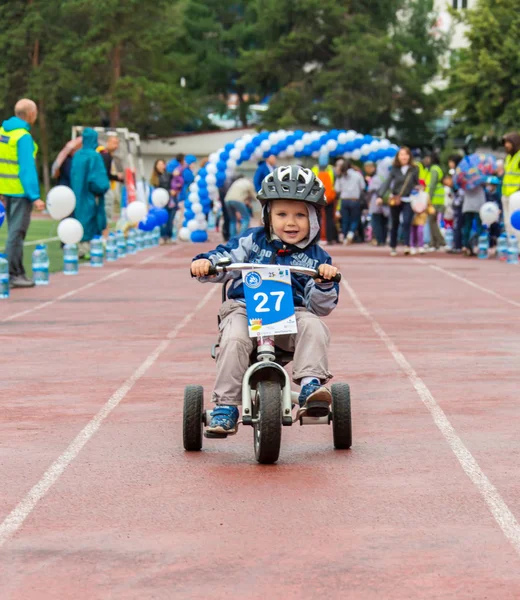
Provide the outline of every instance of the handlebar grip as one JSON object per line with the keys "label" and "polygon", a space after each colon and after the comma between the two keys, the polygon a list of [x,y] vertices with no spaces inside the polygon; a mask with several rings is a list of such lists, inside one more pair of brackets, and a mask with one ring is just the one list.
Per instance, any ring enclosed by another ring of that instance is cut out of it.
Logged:
{"label": "handlebar grip", "polygon": [[[323,282],[331,282],[338,283],[340,282],[342,277],[341,274],[342,273],[337,273],[333,278],[329,279],[322,279]],[[321,279],[321,277],[318,270],[316,270],[316,277],[317,279]]]}
{"label": "handlebar grip", "polygon": [[[219,275],[215,266],[210,266],[209,271],[207,275],[208,276]],[[193,274],[190,267],[190,274],[192,278],[196,278],[197,276]]]}

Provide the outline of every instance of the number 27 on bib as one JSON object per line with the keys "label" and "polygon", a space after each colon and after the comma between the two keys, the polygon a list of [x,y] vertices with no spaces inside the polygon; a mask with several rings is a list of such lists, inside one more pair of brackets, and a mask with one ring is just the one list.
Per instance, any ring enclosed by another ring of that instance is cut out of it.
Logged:
{"label": "number 27 on bib", "polygon": [[247,312],[249,337],[283,335],[292,334],[297,332],[295,313],[292,291],[290,271],[282,266],[271,265],[269,266],[256,266],[250,271],[246,271],[242,273]]}

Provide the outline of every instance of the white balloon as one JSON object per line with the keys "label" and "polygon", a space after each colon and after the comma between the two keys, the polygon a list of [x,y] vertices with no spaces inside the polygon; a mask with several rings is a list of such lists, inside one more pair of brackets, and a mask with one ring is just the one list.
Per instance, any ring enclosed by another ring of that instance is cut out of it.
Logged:
{"label": "white balloon", "polygon": [[201,213],[203,209],[201,204],[199,203],[193,203],[191,207],[192,212],[196,214],[199,213]]}
{"label": "white balloon", "polygon": [[311,132],[311,137],[312,141],[314,141],[318,140],[321,136],[321,132],[315,130]]}
{"label": "white balloon", "polygon": [[289,145],[286,149],[286,151],[285,152],[288,157],[290,157],[294,156],[295,150],[295,146],[293,145]]}
{"label": "white balloon", "polygon": [[302,151],[305,146],[305,143],[302,138],[299,140],[295,141],[294,146],[295,151],[300,152]]}
{"label": "white balloon", "polygon": [[518,210],[520,210],[520,191],[518,191],[514,193],[509,197],[509,206],[510,214],[517,211]]}
{"label": "white balloon", "polygon": [[217,163],[219,159],[219,154],[215,153],[211,153],[209,156],[208,161],[211,163]]}
{"label": "white balloon", "polygon": [[57,233],[60,240],[62,242],[65,244],[76,244],[80,242],[83,236],[84,232],[82,224],[77,220],[73,218],[66,218],[60,222],[57,229]]}
{"label": "white balloon", "polygon": [[196,214],[195,215],[195,219],[199,224],[202,222],[206,222],[206,218],[204,214],[201,209],[201,212],[199,212]]}
{"label": "white balloon", "polygon": [[170,196],[167,190],[163,188],[156,188],[152,193],[151,197],[152,203],[155,207],[162,208],[166,206],[169,202]]}
{"label": "white balloon", "polygon": [[246,134],[242,137],[242,141],[244,142],[244,145],[246,145],[252,141],[253,137],[254,136],[250,134]]}
{"label": "white balloon", "polygon": [[386,149],[390,147],[390,142],[388,139],[384,139],[380,141],[380,148],[382,149]]}
{"label": "white balloon", "polygon": [[230,151],[229,155],[231,159],[237,160],[240,158],[241,152],[239,149],[235,148],[234,148]]}
{"label": "white balloon", "polygon": [[190,192],[197,193],[199,188],[198,189],[198,185],[194,183],[190,184],[189,188],[188,188]]}
{"label": "white balloon", "polygon": [[215,163],[208,163],[205,168],[206,168],[207,173],[211,174],[215,174],[217,171],[217,167]]}
{"label": "white balloon", "polygon": [[241,139],[239,139],[234,142],[235,146],[235,149],[242,151],[244,148],[246,144],[246,143],[243,138]]}
{"label": "white balloon", "polygon": [[345,132],[341,132],[338,136],[338,140],[339,144],[344,144],[348,142],[347,133]]}
{"label": "white balloon", "polygon": [[361,154],[360,150],[354,150],[351,155],[354,160],[359,160],[361,158]]}
{"label": "white balloon", "polygon": [[273,132],[269,134],[268,141],[273,145],[280,141],[280,136],[277,132]]}
{"label": "white balloon", "polygon": [[190,232],[194,231],[198,229],[198,224],[196,220],[194,219],[192,219],[187,223],[187,227]]}
{"label": "white balloon", "polygon": [[47,195],[46,206],[47,209],[52,218],[56,220],[60,220],[70,215],[74,211],[76,203],[76,198],[74,192],[70,187],[63,185],[59,185],[52,188]]}
{"label": "white balloon", "polygon": [[226,178],[231,178],[234,174],[235,170],[231,168],[227,168],[225,172]]}
{"label": "white balloon", "polygon": [[212,184],[209,184],[207,188],[210,195],[215,193],[216,191],[218,194],[218,188],[216,185]]}
{"label": "white balloon", "polygon": [[365,156],[370,153],[370,149],[369,144],[365,144],[360,148],[361,156]]}
{"label": "white balloon", "polygon": [[181,241],[189,241],[190,239],[191,231],[187,228],[189,227],[182,227],[179,231],[179,232],[178,236]]}
{"label": "white balloon", "polygon": [[[260,145],[260,149],[264,152],[269,151],[271,148],[271,143],[267,140],[263,140]],[[231,157],[231,152],[230,155]]]}
{"label": "white balloon", "polygon": [[197,203],[200,201],[199,194],[197,193],[190,193],[188,197],[188,201],[192,203]]}
{"label": "white balloon", "polygon": [[356,137],[357,135],[355,131],[351,130],[349,130],[346,134],[346,142],[351,141],[352,141],[357,138]]}
{"label": "white balloon", "polygon": [[500,215],[500,211],[498,205],[493,202],[487,202],[482,205],[480,211],[480,217],[483,224],[488,226],[498,221]]}
{"label": "white balloon", "polygon": [[237,165],[236,161],[234,159],[230,158],[227,161],[227,168],[234,169]]}
{"label": "white balloon", "polygon": [[326,146],[329,151],[335,151],[338,145],[338,142],[335,140],[328,140]]}
{"label": "white balloon", "polygon": [[197,220],[198,229],[201,230],[207,230],[208,225],[206,219],[202,220]]}
{"label": "white balloon", "polygon": [[128,205],[127,210],[127,217],[129,221],[137,223],[146,217],[147,211],[147,207],[143,202],[137,201],[133,201]]}

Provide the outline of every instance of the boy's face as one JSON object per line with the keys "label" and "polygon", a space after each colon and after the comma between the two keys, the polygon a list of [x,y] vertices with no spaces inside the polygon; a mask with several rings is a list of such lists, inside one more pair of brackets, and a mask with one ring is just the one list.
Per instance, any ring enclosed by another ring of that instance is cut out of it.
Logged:
{"label": "boy's face", "polygon": [[453,180],[451,176],[445,176],[444,180],[443,181],[444,185],[449,187],[453,187]]}
{"label": "boy's face", "polygon": [[288,200],[274,200],[271,205],[271,224],[274,234],[280,238],[283,242],[290,244],[295,244],[305,239],[309,235],[310,225],[307,206],[305,202]]}

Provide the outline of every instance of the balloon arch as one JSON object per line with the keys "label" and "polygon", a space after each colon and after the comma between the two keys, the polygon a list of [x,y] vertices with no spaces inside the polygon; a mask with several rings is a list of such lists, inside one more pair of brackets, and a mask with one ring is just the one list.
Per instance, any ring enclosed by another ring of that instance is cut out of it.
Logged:
{"label": "balloon arch", "polygon": [[185,202],[185,209],[183,226],[179,233],[181,240],[196,242],[205,242],[208,238],[206,217],[211,208],[212,201],[218,194],[218,188],[224,184],[227,178],[232,177],[237,166],[246,161],[266,159],[270,154],[282,158],[319,157],[321,152],[326,152],[331,157],[343,157],[355,160],[376,162],[388,157],[394,157],[399,148],[386,139],[381,139],[351,131],[333,129],[329,132],[317,131],[310,132],[281,130],[274,132],[263,132],[255,135],[246,134],[209,156],[208,163],[199,170],[194,182],[190,185],[188,198]]}

